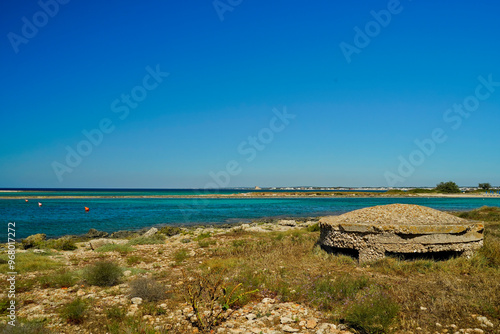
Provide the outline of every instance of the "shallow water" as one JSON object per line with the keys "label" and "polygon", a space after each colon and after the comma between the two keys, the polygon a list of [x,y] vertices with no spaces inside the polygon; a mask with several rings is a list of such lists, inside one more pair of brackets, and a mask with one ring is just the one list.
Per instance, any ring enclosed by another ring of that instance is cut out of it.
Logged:
{"label": "shallow water", "polygon": [[[342,213],[365,207],[396,203],[416,204],[449,211],[469,210],[486,205],[500,207],[500,198],[420,198],[320,198],[248,199],[144,198],[110,198],[46,199],[40,200],[32,199],[27,202],[23,199],[0,199],[1,220],[5,231],[2,235],[2,243],[6,240],[8,222],[16,222],[16,240],[37,233],[45,233],[49,237],[56,237],[71,234],[84,234],[91,228],[108,232],[139,229],[152,226],[169,225],[191,225],[203,223],[232,223],[251,219],[276,216],[291,217],[317,216]],[[85,212],[84,207],[89,207],[91,211]],[[43,204],[40,208],[39,201]]]}

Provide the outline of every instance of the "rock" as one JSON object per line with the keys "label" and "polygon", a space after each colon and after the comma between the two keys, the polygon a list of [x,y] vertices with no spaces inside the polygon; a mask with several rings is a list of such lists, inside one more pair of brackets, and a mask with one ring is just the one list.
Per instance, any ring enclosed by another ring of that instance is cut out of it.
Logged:
{"label": "rock", "polygon": [[82,290],[78,290],[76,294],[78,297],[81,297],[85,295],[85,292]]}
{"label": "rock", "polygon": [[306,321],[305,327],[308,329],[314,329],[317,325],[317,321],[314,319],[310,319]]}
{"label": "rock", "polygon": [[427,308],[422,306],[421,305],[420,310],[425,311],[427,310]]}
{"label": "rock", "polygon": [[46,253],[46,251],[41,249],[35,249],[34,248],[33,253],[41,254]]}
{"label": "rock", "polygon": [[131,299],[132,304],[134,304],[138,305],[142,304],[143,299],[139,297],[135,297]]}
{"label": "rock", "polygon": [[99,231],[93,228],[92,228],[83,236],[92,239],[100,238],[104,238],[108,236],[109,235],[108,233],[103,231]]}
{"label": "rock", "polygon": [[294,322],[294,320],[288,317],[281,317],[280,321],[282,325],[283,324],[286,324]]}
{"label": "rock", "polygon": [[147,238],[151,237],[157,233],[158,231],[158,229],[154,227],[153,227],[147,231],[147,232],[143,234],[143,237]]}
{"label": "rock", "polygon": [[267,298],[263,298],[261,302],[261,303],[266,304],[273,304],[275,303],[275,299]]}
{"label": "rock", "polygon": [[24,249],[27,249],[35,247],[39,247],[46,239],[46,234],[37,234],[29,236],[21,241]]}
{"label": "rock", "polygon": [[127,277],[131,276],[132,272],[129,270],[127,270],[123,272],[123,274],[126,278]]}
{"label": "rock", "polygon": [[108,239],[97,239],[89,242],[89,247],[94,250],[105,245],[109,244],[113,244],[116,243],[112,240]]}
{"label": "rock", "polygon": [[294,333],[299,332],[299,329],[297,329],[293,328],[288,325],[284,325],[282,328],[283,331],[289,333]]}
{"label": "rock", "polygon": [[278,223],[278,225],[283,226],[288,226],[293,227],[297,226],[297,224],[295,220],[279,220]]}
{"label": "rock", "polygon": [[494,326],[492,322],[490,320],[483,316],[479,316],[475,319],[480,323],[481,327],[485,327],[483,328],[489,327],[493,328]]}
{"label": "rock", "polygon": [[474,329],[473,329],[472,333],[477,334],[483,334],[484,332],[482,329],[476,328]]}
{"label": "rock", "polygon": [[254,314],[252,313],[248,314],[247,313],[246,318],[249,320],[254,320],[258,317]]}

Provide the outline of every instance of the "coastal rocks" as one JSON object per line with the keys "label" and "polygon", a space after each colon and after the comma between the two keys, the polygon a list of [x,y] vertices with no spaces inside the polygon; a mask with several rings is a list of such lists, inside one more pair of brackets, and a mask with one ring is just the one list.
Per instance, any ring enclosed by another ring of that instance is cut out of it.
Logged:
{"label": "coastal rocks", "polygon": [[25,249],[27,249],[37,247],[41,245],[46,239],[46,234],[37,234],[29,236],[21,241],[24,248]]}
{"label": "coastal rocks", "polygon": [[153,227],[147,231],[147,232],[143,234],[143,237],[148,238],[154,236],[158,231],[158,229],[154,227]]}
{"label": "coastal rocks", "polygon": [[297,222],[294,220],[279,220],[278,223],[278,225],[283,226],[288,226],[293,227],[297,226]]}
{"label": "coastal rocks", "polygon": [[92,239],[100,238],[104,238],[108,237],[108,233],[103,231],[99,231],[93,228],[91,228],[84,236],[84,237]]}
{"label": "coastal rocks", "polygon": [[126,231],[118,231],[113,233],[108,237],[115,239],[123,239],[133,237],[137,235],[137,232],[124,230]]}
{"label": "coastal rocks", "polygon": [[116,243],[112,240],[106,239],[97,239],[89,242],[89,247],[94,250],[105,245],[110,244],[114,244]]}

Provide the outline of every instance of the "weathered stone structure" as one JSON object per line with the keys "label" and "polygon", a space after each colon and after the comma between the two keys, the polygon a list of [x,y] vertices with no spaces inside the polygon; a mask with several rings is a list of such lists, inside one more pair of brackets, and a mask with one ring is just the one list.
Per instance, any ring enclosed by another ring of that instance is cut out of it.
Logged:
{"label": "weathered stone structure", "polygon": [[321,234],[319,243],[326,251],[345,251],[354,255],[358,256],[360,263],[384,258],[388,254],[400,254],[404,255],[430,253],[441,254],[445,252],[457,254],[468,258],[483,245],[483,239],[484,225],[479,222],[472,222],[437,210],[422,206],[403,204],[391,204],[360,209],[338,216],[324,217],[320,219]]}

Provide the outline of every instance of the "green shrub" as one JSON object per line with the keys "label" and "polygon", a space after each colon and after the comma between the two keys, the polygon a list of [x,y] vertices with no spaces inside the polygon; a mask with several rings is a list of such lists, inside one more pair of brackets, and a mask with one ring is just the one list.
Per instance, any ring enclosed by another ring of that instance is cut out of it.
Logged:
{"label": "green shrub", "polygon": [[0,300],[0,314],[4,314],[7,313],[7,309],[10,305],[10,299],[6,297],[5,297],[1,299]]}
{"label": "green shrub", "polygon": [[38,280],[40,283],[42,288],[57,288],[70,287],[77,283],[78,280],[74,273],[64,270],[57,271],[58,272],[43,276],[39,277]]}
{"label": "green shrub", "polygon": [[120,307],[115,305],[105,310],[105,313],[108,319],[113,320],[119,321],[124,319],[126,314],[125,315],[125,310]]}
{"label": "green shrub", "polygon": [[112,286],[118,284],[123,274],[123,270],[116,264],[112,262],[105,261],[101,261],[85,268],[83,276],[86,282],[91,285],[102,286]]}
{"label": "green shrub", "polygon": [[357,278],[353,277],[350,275],[345,275],[334,279],[327,277],[321,278],[314,282],[311,287],[309,293],[311,301],[321,309],[328,310],[334,309],[337,304],[342,303],[346,300],[353,297],[361,290],[365,288],[370,284],[370,280],[364,276]]}
{"label": "green shrub", "polygon": [[308,226],[306,230],[309,232],[315,232],[320,231],[320,228],[319,223],[315,223],[315,224]]}
{"label": "green shrub", "polygon": [[155,302],[166,299],[166,292],[164,286],[153,279],[149,278],[140,278],[130,282],[131,292],[131,298],[139,297],[146,301]]}
{"label": "green shrub", "polygon": [[198,241],[211,237],[211,233],[209,232],[204,232],[200,234],[193,240]]}
{"label": "green shrub", "polygon": [[437,185],[435,189],[437,192],[442,193],[459,193],[461,192],[460,189],[456,183],[451,181],[447,181],[449,182],[442,182]]}
{"label": "green shrub", "polygon": [[198,243],[199,247],[202,248],[206,248],[210,246],[211,245],[215,245],[216,243],[216,241],[212,240],[199,240]]}
{"label": "green shrub", "polygon": [[175,262],[178,264],[179,264],[185,260],[189,257],[188,252],[184,249],[180,249],[173,254]]}
{"label": "green shrub", "polygon": [[82,300],[78,298],[74,300],[74,301],[70,303],[65,305],[61,310],[61,317],[69,323],[76,324],[81,324],[84,320],[88,307],[86,303]]}
{"label": "green shrub", "polygon": [[75,243],[75,241],[69,238],[65,237],[64,238],[48,240],[41,247],[54,249],[58,250],[69,251],[75,250],[78,248]]}
{"label": "green shrub", "polygon": [[132,255],[127,258],[126,261],[128,265],[131,265],[139,263],[144,260],[142,257],[136,255]]}
{"label": "green shrub", "polygon": [[157,232],[163,234],[170,237],[181,233],[182,232],[181,228],[177,227],[176,227],[167,226],[163,227]]}
{"label": "green shrub", "polygon": [[[43,271],[57,268],[63,265],[62,264],[51,259],[49,257],[33,253],[29,251],[25,253],[17,253],[15,262],[16,266],[16,271],[19,273],[23,273],[37,271]],[[8,263],[0,264],[0,272],[6,272],[10,271],[8,267]],[[0,259],[8,260],[7,254],[3,254],[5,255],[0,255]]]}
{"label": "green shrub", "polygon": [[373,286],[360,292],[353,301],[349,302],[345,308],[344,315],[344,321],[354,328],[370,334],[387,333],[390,331],[390,326],[394,321],[399,311],[399,306],[384,292],[380,288]]}
{"label": "green shrub", "polygon": [[150,237],[143,237],[143,236],[132,239],[127,243],[130,245],[141,245],[160,244],[164,244],[165,242],[165,236],[162,234],[158,234],[158,233]]}
{"label": "green shrub", "polygon": [[123,255],[124,255],[131,252],[136,250],[134,248],[126,244],[106,244],[96,249],[97,252],[110,252],[115,251]]}
{"label": "green shrub", "polygon": [[47,329],[43,326],[44,319],[39,319],[27,321],[26,319],[22,319],[18,317],[16,326],[12,326],[7,324],[0,324],[0,333],[5,334],[9,333],[10,334],[48,334],[52,332]]}

